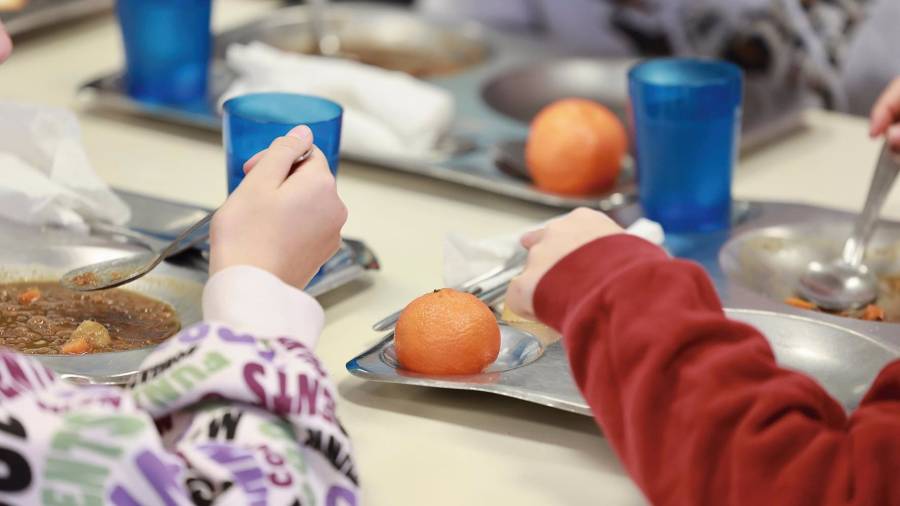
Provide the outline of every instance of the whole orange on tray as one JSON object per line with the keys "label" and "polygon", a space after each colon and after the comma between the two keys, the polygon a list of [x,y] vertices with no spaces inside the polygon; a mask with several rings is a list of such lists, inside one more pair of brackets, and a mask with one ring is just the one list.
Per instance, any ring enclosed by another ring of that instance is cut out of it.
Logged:
{"label": "whole orange on tray", "polygon": [[470,294],[451,289],[441,289],[415,299],[402,311],[395,329],[394,344],[398,361],[402,368],[419,373],[433,375],[457,375],[478,373],[497,359],[500,347],[500,329],[492,311],[478,298]]}
{"label": "whole orange on tray", "polygon": [[622,159],[628,148],[628,140],[625,127],[616,115],[603,105],[587,99],[570,98],[557,101],[543,108],[532,121],[526,146],[526,163],[533,182],[538,188],[549,192],[573,195],[588,195],[610,190],[614,185],[620,172]]}

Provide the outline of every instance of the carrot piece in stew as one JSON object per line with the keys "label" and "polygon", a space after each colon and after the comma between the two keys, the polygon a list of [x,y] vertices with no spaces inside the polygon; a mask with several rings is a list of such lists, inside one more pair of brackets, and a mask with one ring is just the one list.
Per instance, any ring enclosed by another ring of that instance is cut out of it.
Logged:
{"label": "carrot piece in stew", "polygon": [[41,298],[41,293],[39,289],[35,288],[30,288],[18,295],[18,300],[19,304],[26,305],[30,304],[35,302]]}
{"label": "carrot piece in stew", "polygon": [[810,302],[800,298],[796,297],[789,297],[784,300],[786,304],[802,309],[814,310],[818,308],[816,305]]}

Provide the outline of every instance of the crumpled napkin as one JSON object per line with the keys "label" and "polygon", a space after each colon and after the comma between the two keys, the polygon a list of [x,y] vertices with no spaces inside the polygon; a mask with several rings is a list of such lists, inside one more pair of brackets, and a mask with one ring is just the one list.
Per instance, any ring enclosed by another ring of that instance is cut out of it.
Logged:
{"label": "crumpled napkin", "polygon": [[[484,273],[503,265],[507,260],[517,253],[524,251],[519,240],[527,231],[540,228],[543,224],[516,233],[480,240],[471,240],[456,234],[451,234],[446,237],[444,245],[444,267],[443,271],[444,285],[449,287],[458,286]],[[625,231],[629,234],[634,235],[661,246],[665,237],[661,226],[657,223],[641,217]]]}
{"label": "crumpled napkin", "polygon": [[226,50],[227,65],[239,75],[223,96],[222,101],[234,96],[256,92],[287,92],[315,95],[333,100],[344,108],[341,145],[342,151],[356,155],[416,157],[430,154],[441,136],[449,129],[454,113],[454,99],[448,91],[401,72],[393,71],[344,59],[288,53],[259,42],[252,42],[246,45],[232,44]]}
{"label": "crumpled napkin", "polygon": [[96,174],[90,164],[81,142],[77,119],[71,112],[59,109],[0,101],[0,217],[31,225],[52,225],[84,232],[89,231],[89,223],[97,221],[121,225],[130,220],[130,210]]}

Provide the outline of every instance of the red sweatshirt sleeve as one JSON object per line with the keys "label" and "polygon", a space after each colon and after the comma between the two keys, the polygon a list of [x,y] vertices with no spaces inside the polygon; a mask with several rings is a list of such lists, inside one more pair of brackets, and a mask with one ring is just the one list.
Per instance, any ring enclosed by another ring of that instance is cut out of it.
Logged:
{"label": "red sweatshirt sleeve", "polygon": [[560,261],[539,283],[534,301],[538,318],[562,332],[574,376],[599,424],[636,482],[655,505],[873,505],[900,504],[900,361],[884,368],[857,410],[848,419],[840,405],[807,375],[779,368],[765,338],[752,327],[726,318],[711,282],[698,264],[669,259],[663,251],[640,238],[618,235],[593,241]]}

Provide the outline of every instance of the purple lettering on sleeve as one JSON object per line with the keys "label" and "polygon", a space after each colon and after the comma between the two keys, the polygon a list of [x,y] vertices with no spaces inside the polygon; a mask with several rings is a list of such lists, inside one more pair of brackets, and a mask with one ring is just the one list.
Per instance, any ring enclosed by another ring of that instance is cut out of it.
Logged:
{"label": "purple lettering on sleeve", "polygon": [[183,343],[192,343],[204,339],[209,333],[210,329],[210,325],[205,323],[200,323],[182,331],[178,336],[179,341]]}
{"label": "purple lettering on sleeve", "polygon": [[244,380],[249,389],[257,398],[261,406],[266,407],[266,399],[267,399],[265,391],[258,381],[256,377],[264,372],[264,368],[262,365],[255,363],[247,363],[243,369],[243,374]]}
{"label": "purple lettering on sleeve", "polygon": [[141,503],[137,501],[121,486],[117,485],[112,491],[110,495],[111,504],[118,506],[141,506]]}
{"label": "purple lettering on sleeve", "polygon": [[234,483],[244,491],[248,499],[247,504],[265,506],[267,502],[268,491],[263,473],[258,462],[249,451],[231,445],[218,443],[208,443],[197,447],[213,460],[229,470],[233,478]]}
{"label": "purple lettering on sleeve", "polygon": [[299,398],[299,405],[298,412],[302,412],[302,407],[305,401],[307,412],[310,415],[315,415],[317,412],[317,396],[319,389],[319,380],[314,378],[312,380],[304,374],[300,374],[298,378]]}
{"label": "purple lettering on sleeve", "polygon": [[226,327],[220,327],[218,330],[218,334],[221,339],[226,342],[230,342],[248,344],[253,344],[257,342],[252,335],[246,334],[238,334]]}
{"label": "purple lettering on sleeve", "polygon": [[181,467],[177,465],[168,464],[164,462],[155,454],[147,450],[145,450],[136,457],[136,462],[147,480],[156,492],[159,498],[166,506],[179,504],[185,502],[180,499],[186,499],[184,488],[180,488],[178,477],[181,472]]}
{"label": "purple lettering on sleeve", "polygon": [[357,503],[355,494],[352,491],[340,486],[332,486],[329,490],[326,497],[325,504],[327,506],[356,506]]}

